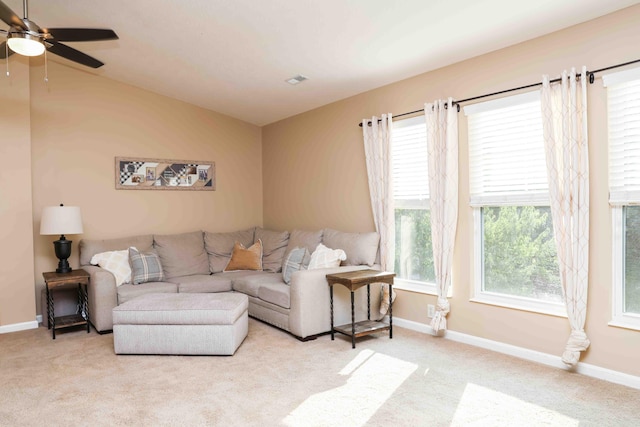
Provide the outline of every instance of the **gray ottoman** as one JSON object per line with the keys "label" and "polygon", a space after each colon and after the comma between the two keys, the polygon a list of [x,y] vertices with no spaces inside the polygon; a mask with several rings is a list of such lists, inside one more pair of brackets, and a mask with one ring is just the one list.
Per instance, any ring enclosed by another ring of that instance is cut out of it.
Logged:
{"label": "gray ottoman", "polygon": [[248,333],[248,298],[245,294],[235,293],[186,294],[146,294],[124,303],[113,309],[113,326],[114,346],[116,354],[161,354],[184,355],[233,355]]}

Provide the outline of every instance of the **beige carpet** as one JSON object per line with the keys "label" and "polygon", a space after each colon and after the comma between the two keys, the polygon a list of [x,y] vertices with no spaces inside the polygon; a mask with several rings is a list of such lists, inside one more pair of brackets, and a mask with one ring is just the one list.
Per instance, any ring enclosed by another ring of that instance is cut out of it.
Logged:
{"label": "beige carpet", "polygon": [[640,426],[640,391],[395,327],[393,340],[382,334],[360,339],[354,351],[345,337],[340,336],[333,342],[326,336],[304,343],[279,330],[251,319],[248,337],[233,357],[181,356],[116,356],[113,351],[113,336],[78,330],[59,334],[54,342],[46,328],[0,335],[0,426],[196,425],[243,426],[518,426],[537,425],[564,426]]}

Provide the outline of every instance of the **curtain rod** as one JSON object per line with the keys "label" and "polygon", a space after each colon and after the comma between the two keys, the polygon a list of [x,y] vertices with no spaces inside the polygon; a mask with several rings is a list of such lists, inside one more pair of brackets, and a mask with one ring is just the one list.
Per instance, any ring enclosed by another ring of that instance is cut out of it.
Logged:
{"label": "curtain rod", "polygon": [[[542,86],[542,82],[536,83],[486,94],[464,99],[457,101],[453,101],[453,104],[456,105],[458,113],[460,110],[460,104],[484,98],[511,92],[539,86]],[[594,74],[597,73],[629,65],[640,62],[640,59],[635,60],[591,71],[587,71],[586,73],[589,79],[589,83],[593,84],[595,80]],[[393,116],[395,118],[414,114],[424,112],[424,109],[420,109],[413,111],[404,113]],[[560,82],[562,78],[557,78],[549,81],[551,83]],[[367,125],[371,126],[371,121],[369,121]],[[363,123],[358,123],[361,128]],[[576,75],[580,78],[580,73]]]}

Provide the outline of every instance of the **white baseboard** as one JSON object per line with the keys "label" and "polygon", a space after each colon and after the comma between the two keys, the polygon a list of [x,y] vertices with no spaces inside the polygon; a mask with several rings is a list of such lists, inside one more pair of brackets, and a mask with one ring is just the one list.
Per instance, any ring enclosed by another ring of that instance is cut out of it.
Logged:
{"label": "white baseboard", "polygon": [[40,325],[43,321],[43,316],[41,315],[37,315],[36,318],[36,320]]}
{"label": "white baseboard", "polygon": [[35,319],[34,321],[25,322],[6,325],[0,327],[0,334],[15,332],[25,330],[38,328],[38,323]]}
{"label": "white baseboard", "polygon": [[[572,370],[562,362],[561,357],[495,341],[454,331],[447,330],[443,338],[478,347],[557,368],[567,370]],[[575,369],[576,373],[604,380],[636,389],[640,389],[640,377],[631,375],[594,365],[579,362]],[[434,335],[434,332],[430,325],[394,317],[393,320],[394,325],[427,334]]]}

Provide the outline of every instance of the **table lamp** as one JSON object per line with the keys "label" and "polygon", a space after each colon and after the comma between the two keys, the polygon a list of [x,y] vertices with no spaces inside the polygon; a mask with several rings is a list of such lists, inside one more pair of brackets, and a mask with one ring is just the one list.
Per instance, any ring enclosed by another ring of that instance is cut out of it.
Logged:
{"label": "table lamp", "polygon": [[79,234],[83,233],[83,229],[80,208],[72,206],[65,206],[61,203],[60,206],[45,207],[42,212],[40,232],[41,235],[56,235],[60,234],[60,239],[53,242],[56,256],[59,260],[58,268],[56,270],[57,273],[67,273],[73,271],[68,262],[68,259],[71,254],[72,241],[65,238],[65,234]]}

